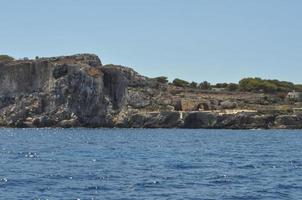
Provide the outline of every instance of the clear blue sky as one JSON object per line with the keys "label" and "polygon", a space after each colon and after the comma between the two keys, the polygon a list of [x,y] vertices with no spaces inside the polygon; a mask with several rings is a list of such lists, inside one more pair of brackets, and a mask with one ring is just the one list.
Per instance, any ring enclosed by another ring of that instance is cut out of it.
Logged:
{"label": "clear blue sky", "polygon": [[296,0],[0,0],[0,54],[8,54],[18,58],[25,57],[66,55],[84,52],[98,54],[104,64],[111,63],[129,66],[143,74],[152,77],[163,75],[168,76],[170,80],[176,77],[199,82],[206,80],[213,82],[236,82],[243,77],[257,77],[287,80],[302,84],[302,0]]}

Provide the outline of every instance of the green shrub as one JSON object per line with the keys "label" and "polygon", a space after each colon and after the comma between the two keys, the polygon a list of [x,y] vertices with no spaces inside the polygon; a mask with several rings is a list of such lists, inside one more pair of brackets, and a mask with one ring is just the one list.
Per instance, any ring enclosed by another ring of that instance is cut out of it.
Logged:
{"label": "green shrub", "polygon": [[211,88],[211,84],[209,82],[205,81],[201,83],[200,83],[198,87],[201,89],[207,90]]}
{"label": "green shrub", "polygon": [[228,86],[228,84],[226,83],[217,83],[217,84],[213,86],[216,88],[227,88]]}
{"label": "green shrub", "polygon": [[12,57],[7,55],[0,55],[0,61],[11,61],[16,60]]}
{"label": "green shrub", "polygon": [[294,88],[295,90],[295,86],[293,83],[284,81],[274,80],[267,80],[259,78],[245,78],[241,80],[240,79],[239,86],[240,90],[245,91],[256,91],[272,93],[277,92],[288,92],[293,90]]}
{"label": "green shrub", "polygon": [[165,84],[169,82],[167,77],[163,76],[158,77],[154,78],[157,82]]}
{"label": "green shrub", "polygon": [[193,88],[197,88],[198,84],[197,83],[193,81],[193,83],[192,81],[189,85],[189,87]]}
{"label": "green shrub", "polygon": [[189,82],[186,81],[181,79],[176,78],[176,79],[173,80],[173,84],[174,86],[183,87],[188,87],[189,83]]}
{"label": "green shrub", "polygon": [[301,84],[298,84],[294,85],[294,90],[299,91],[297,92],[302,92],[302,85]]}
{"label": "green shrub", "polygon": [[235,91],[239,89],[239,85],[234,83],[231,83],[227,85],[227,90],[231,91]]}

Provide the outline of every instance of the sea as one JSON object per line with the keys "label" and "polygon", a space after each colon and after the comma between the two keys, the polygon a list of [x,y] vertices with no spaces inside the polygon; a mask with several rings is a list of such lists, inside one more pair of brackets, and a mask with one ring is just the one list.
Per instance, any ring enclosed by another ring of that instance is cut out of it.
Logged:
{"label": "sea", "polygon": [[159,199],[226,200],[279,200],[302,199],[302,130],[218,130],[196,129],[88,129],[84,128],[76,129],[12,129],[2,128],[0,132],[0,200],[20,199],[47,200],[45,199],[74,200],[121,199],[125,200],[142,199]]}

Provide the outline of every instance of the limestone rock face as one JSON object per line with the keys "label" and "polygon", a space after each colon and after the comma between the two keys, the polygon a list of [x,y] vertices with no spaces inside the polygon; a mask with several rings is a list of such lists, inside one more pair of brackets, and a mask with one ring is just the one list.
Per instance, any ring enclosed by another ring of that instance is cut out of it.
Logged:
{"label": "limestone rock face", "polygon": [[144,114],[142,113],[131,116],[128,122],[128,127],[141,128],[174,128],[181,127],[183,122],[182,121],[180,117],[181,117],[179,112],[160,112],[158,113],[146,113]]}
{"label": "limestone rock face", "polygon": [[0,126],[30,126],[34,127],[53,126],[67,127],[80,126],[112,126],[112,115],[123,105],[127,84],[124,77],[118,73],[103,71],[101,62],[97,56],[88,54],[81,54],[77,55],[61,57],[43,58],[35,60],[21,61],[14,61],[0,65],[0,104]]}
{"label": "limestone rock face", "polygon": [[289,129],[293,129],[293,128],[297,129],[297,128],[301,129],[302,127],[302,116],[301,114],[299,115],[283,115],[277,116],[274,124],[274,128]]}
{"label": "limestone rock face", "polygon": [[120,110],[125,105],[127,96],[127,88],[129,80],[128,80],[123,72],[118,67],[114,67],[112,66],[110,67],[104,67],[103,66],[102,71],[104,74],[104,84],[106,91],[106,92],[109,96],[112,102],[113,108],[116,109]]}
{"label": "limestone rock face", "polygon": [[274,122],[274,116],[272,115],[260,115],[248,113],[239,113],[237,114],[223,115],[218,117],[217,123],[216,126],[218,128],[240,129],[256,129],[254,128],[262,129],[266,129],[271,127]]}
{"label": "limestone rock face", "polygon": [[152,87],[151,83],[154,82],[153,80],[139,74],[137,72],[130,68],[119,65],[115,65],[109,64],[111,65],[104,65],[102,69],[105,71],[110,72],[108,71],[117,73],[122,74],[127,81],[129,87],[146,87],[144,86]]}
{"label": "limestone rock face", "polygon": [[8,96],[14,95],[25,94],[29,94],[36,91],[41,91],[49,85],[54,81],[54,77],[52,75],[53,66],[49,62],[45,61],[33,61],[35,62],[27,61],[22,62],[12,62],[0,65],[1,74],[0,72],[0,95],[10,97]]}
{"label": "limestone rock face", "polygon": [[149,78],[141,75],[130,68],[117,65],[102,65],[101,60],[94,54],[78,54],[77,55],[34,59],[36,60],[10,60],[0,61],[0,127],[124,127],[147,128],[212,128],[245,129],[259,128],[263,129],[272,128],[302,128],[302,115],[288,115],[249,113],[224,114],[226,109],[241,109],[247,106],[256,106],[256,109],[263,104],[279,103],[278,97],[262,97],[256,94],[239,94],[233,93],[220,96],[215,93],[186,88],[179,88],[155,78]]}

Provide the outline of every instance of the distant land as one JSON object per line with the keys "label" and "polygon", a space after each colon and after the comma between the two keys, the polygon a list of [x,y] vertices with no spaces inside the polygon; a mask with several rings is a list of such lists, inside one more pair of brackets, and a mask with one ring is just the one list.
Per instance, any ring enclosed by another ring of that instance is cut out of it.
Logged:
{"label": "distant land", "polygon": [[17,60],[7,55],[0,55],[0,127],[109,127],[132,128],[205,128],[228,129],[302,129],[302,85],[293,83],[288,81],[270,80],[258,78],[244,78],[237,83],[219,83],[213,85],[206,81],[200,83],[187,81],[177,78],[170,82],[163,76],[152,78],[146,77],[127,67],[116,65],[103,65],[99,57],[93,54],[75,54],[77,55],[30,59],[26,58]]}

